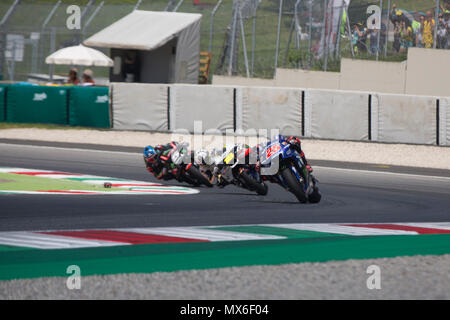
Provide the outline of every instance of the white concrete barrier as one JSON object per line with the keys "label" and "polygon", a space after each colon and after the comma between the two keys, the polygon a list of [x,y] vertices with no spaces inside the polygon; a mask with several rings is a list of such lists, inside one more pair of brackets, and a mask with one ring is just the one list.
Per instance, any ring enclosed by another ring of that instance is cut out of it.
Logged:
{"label": "white concrete barrier", "polygon": [[182,129],[190,132],[194,132],[194,122],[201,121],[202,133],[206,130],[215,129],[219,130],[223,132],[227,129],[234,129],[234,88],[229,86],[190,85],[170,85],[170,126],[171,130],[178,130]]}
{"label": "white concrete barrier", "polygon": [[261,87],[262,86],[269,87],[276,86],[275,80],[273,79],[252,78],[233,76],[213,75],[212,81],[212,85],[220,85],[243,86],[257,86]]}
{"label": "white concrete barrier", "polygon": [[450,96],[450,50],[440,50],[421,48],[408,48],[407,60],[400,62],[372,61],[367,60],[342,58],[340,72],[330,72],[277,68],[274,79],[266,79],[218,76],[213,76],[213,84],[225,84],[247,86],[269,86],[302,88],[332,90],[371,91],[382,93],[439,96]]}
{"label": "white concrete barrier", "polygon": [[341,74],[337,72],[330,72],[314,71],[298,69],[287,69],[277,68],[275,78],[275,86],[280,87],[307,88],[325,89],[334,90],[340,89],[339,88]]}
{"label": "white concrete barrier", "polygon": [[236,97],[236,128],[242,130],[250,134],[253,129],[257,131],[261,129],[267,129],[270,136],[270,129],[279,129],[281,134],[290,135],[301,135],[302,131],[302,90],[291,88],[251,87],[238,87]]}
{"label": "white concrete barrier", "polygon": [[408,48],[407,65],[407,73],[404,93],[415,95],[423,95],[450,96],[450,62],[450,50],[440,50],[420,48],[416,48]]}
{"label": "white concrete barrier", "polygon": [[309,137],[318,138],[350,140],[368,140],[369,136],[368,107],[369,94],[364,92],[320,90],[311,89],[305,91],[305,136]]}
{"label": "white concrete barrier", "polygon": [[112,96],[112,100],[113,106],[112,110],[113,122],[113,128],[120,130],[135,130],[158,131],[168,131],[168,115],[167,111],[168,85],[162,84],[147,84],[125,83],[112,83],[110,89]]}
{"label": "white concrete barrier", "polygon": [[450,98],[439,98],[439,144],[445,146],[450,146]]}
{"label": "white concrete barrier", "polygon": [[352,59],[341,58],[341,67],[339,85],[339,90],[364,91],[372,91],[386,93],[404,93],[407,65],[406,61],[400,62],[372,61],[368,60]]}
{"label": "white concrete barrier", "polygon": [[436,133],[437,129],[436,116],[436,97],[385,94],[372,94],[372,140],[376,141],[404,143],[425,144],[436,144]]}

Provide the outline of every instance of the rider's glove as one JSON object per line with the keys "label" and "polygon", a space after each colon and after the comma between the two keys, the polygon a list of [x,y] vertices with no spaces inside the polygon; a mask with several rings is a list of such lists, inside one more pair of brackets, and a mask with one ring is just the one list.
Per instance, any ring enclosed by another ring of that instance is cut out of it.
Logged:
{"label": "rider's glove", "polygon": [[158,179],[162,179],[167,172],[167,170],[168,169],[164,168],[160,171],[160,173],[156,175],[157,180]]}

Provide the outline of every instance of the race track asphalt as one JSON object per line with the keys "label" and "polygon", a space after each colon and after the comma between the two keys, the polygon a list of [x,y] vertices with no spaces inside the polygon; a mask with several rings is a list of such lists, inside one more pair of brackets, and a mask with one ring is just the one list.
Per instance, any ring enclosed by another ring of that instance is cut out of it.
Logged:
{"label": "race track asphalt", "polygon": [[[269,184],[269,194],[263,197],[232,186],[223,189],[201,187],[198,195],[141,195],[137,196],[111,195],[104,196],[52,195],[0,195],[0,231],[27,230],[77,229],[137,227],[189,226],[284,223],[410,222],[437,222],[450,220],[450,171],[444,170],[399,167],[381,168],[370,165],[310,160],[319,181],[323,199],[319,204],[299,204],[293,196],[277,185]],[[22,142],[6,143],[0,140],[0,166],[63,171],[146,181],[157,181],[144,170],[143,158],[137,149],[116,147],[46,144],[49,146],[32,146]],[[175,181],[168,181],[164,184],[180,185]]]}

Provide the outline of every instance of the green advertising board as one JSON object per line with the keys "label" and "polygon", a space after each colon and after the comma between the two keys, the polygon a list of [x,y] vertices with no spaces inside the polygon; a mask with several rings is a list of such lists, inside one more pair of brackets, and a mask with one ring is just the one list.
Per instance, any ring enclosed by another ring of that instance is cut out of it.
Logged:
{"label": "green advertising board", "polygon": [[70,89],[69,108],[69,124],[73,126],[100,127],[98,128],[110,128],[110,118],[109,95],[109,88],[105,87],[77,87],[75,86]]}
{"label": "green advertising board", "polygon": [[68,124],[68,114],[67,110],[68,102],[68,87],[42,86],[15,84],[9,86],[7,92],[6,119],[8,122],[29,123],[40,123],[59,124],[64,125]]}
{"label": "green advertising board", "polygon": [[6,121],[6,94],[8,86],[9,85],[1,84],[0,85],[0,122],[2,122]]}

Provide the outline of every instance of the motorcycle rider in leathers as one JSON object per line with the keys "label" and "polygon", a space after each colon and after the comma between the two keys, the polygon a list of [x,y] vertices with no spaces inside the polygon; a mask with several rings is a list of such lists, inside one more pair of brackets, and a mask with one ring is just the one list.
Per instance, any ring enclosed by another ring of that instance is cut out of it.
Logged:
{"label": "motorcycle rider in leathers", "polygon": [[167,167],[162,160],[166,161],[169,160],[171,153],[172,149],[176,148],[175,142],[171,142],[164,145],[160,144],[153,147],[148,145],[144,150],[144,161],[146,165],[147,170],[151,173],[158,179],[168,180],[170,179],[177,173],[173,171],[170,173]]}
{"label": "motorcycle rider in leathers", "polygon": [[308,172],[312,172],[313,170],[309,164],[308,163],[304,153],[301,148],[301,142],[299,137],[295,136],[290,136],[286,139],[294,149],[295,150],[300,154],[300,156],[308,171]]}
{"label": "motorcycle rider in leathers", "polygon": [[[311,166],[309,165],[304,153],[302,150],[301,145],[301,141],[299,137],[295,136],[283,137],[285,136],[280,136],[280,138],[285,139],[291,146],[300,156],[308,171],[308,172],[312,172],[313,170]],[[266,144],[271,142],[271,140],[268,140],[268,142],[256,146],[256,151],[259,155],[264,148]]]}

